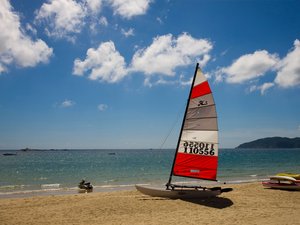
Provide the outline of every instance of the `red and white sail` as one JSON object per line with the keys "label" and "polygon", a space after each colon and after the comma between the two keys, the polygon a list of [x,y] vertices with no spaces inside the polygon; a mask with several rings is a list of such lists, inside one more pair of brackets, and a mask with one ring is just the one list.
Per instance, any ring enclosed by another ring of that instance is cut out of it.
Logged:
{"label": "red and white sail", "polygon": [[218,157],[218,130],[216,109],[212,93],[206,77],[202,73],[197,64],[195,75],[191,89],[190,95],[187,108],[184,119],[179,141],[178,144],[173,167],[172,174],[176,176],[180,176],[210,180],[216,180]]}

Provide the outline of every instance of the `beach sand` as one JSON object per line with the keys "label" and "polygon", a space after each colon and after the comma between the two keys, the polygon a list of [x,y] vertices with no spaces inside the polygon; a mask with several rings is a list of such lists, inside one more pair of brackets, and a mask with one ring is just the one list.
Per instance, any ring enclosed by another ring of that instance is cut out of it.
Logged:
{"label": "beach sand", "polygon": [[148,224],[202,224],[231,225],[235,224],[248,225],[254,224],[275,225],[300,225],[300,191],[283,191],[263,188],[260,183],[248,183],[244,184],[224,185],[224,187],[230,187],[234,188],[233,192],[223,193],[220,197],[206,200],[172,200],[145,196],[136,191],[123,191],[81,194],[58,196],[45,196],[9,199],[0,199],[0,225],[13,224],[49,224],[53,225],[58,224],[108,224],[112,225],[125,224],[131,225]]}

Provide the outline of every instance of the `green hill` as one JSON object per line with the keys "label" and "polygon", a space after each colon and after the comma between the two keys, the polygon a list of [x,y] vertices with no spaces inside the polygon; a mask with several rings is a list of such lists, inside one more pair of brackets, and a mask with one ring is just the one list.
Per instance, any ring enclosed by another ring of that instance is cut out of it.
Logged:
{"label": "green hill", "polygon": [[241,144],[236,148],[300,148],[300,138],[298,137],[294,138],[280,137],[268,137],[266,138],[258,139],[253,141]]}

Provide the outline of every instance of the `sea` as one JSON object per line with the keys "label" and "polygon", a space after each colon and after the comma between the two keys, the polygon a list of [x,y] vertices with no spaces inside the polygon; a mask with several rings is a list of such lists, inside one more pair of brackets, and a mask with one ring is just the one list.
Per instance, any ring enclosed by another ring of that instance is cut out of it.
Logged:
{"label": "sea", "polygon": [[[135,184],[152,185],[156,186],[165,185],[169,177],[175,153],[175,149],[136,149],[94,150],[83,149],[79,150],[32,150],[28,151],[12,150],[4,150],[0,151],[0,198],[6,198],[19,196],[50,195],[55,195],[73,193],[78,193],[78,183],[83,179],[92,183],[94,187],[94,191],[104,191],[127,190],[134,189]],[[219,149],[218,184],[224,184],[261,181],[277,173],[283,172],[300,173],[300,149]],[[178,183],[205,183],[208,181],[194,180],[187,178],[174,177],[173,180]],[[4,156],[4,153],[12,153],[14,155]]]}

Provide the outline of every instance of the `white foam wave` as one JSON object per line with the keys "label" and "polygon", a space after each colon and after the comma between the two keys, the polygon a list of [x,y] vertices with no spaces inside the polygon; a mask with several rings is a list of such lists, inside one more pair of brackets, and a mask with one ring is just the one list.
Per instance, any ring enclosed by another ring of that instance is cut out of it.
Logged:
{"label": "white foam wave", "polygon": [[239,180],[223,181],[219,181],[219,183],[234,184],[246,183],[259,182],[268,180],[269,179],[262,178],[258,179],[258,178],[254,179],[245,179]]}
{"label": "white foam wave", "polygon": [[55,188],[59,188],[60,186],[60,184],[42,184],[41,187],[43,189]]}
{"label": "white foam wave", "polygon": [[26,187],[27,186],[29,185],[3,185],[5,186],[0,186],[0,191],[2,189],[3,190],[8,189],[6,190],[17,189],[22,189]]}
{"label": "white foam wave", "polygon": [[128,187],[132,187],[135,185],[131,184],[122,184],[124,185],[120,184],[122,185],[105,185],[93,186],[96,188],[113,188]]}
{"label": "white foam wave", "polygon": [[38,189],[40,190],[28,190],[18,191],[4,192],[0,192],[0,196],[11,195],[27,194],[42,193],[44,192],[57,191],[61,189],[50,189],[44,190]]}

